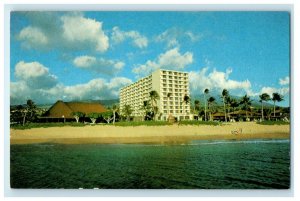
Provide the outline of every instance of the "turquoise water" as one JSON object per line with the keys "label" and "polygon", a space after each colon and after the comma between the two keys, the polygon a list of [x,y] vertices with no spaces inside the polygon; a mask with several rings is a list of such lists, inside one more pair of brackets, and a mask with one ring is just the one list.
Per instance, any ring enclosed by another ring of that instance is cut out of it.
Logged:
{"label": "turquoise water", "polygon": [[290,145],[289,140],[250,140],[248,141],[193,141],[189,144],[175,145],[154,145],[132,144],[103,145],[99,144],[65,145],[55,144],[11,145],[11,188],[86,188],[131,189],[225,189],[287,189],[290,185]]}

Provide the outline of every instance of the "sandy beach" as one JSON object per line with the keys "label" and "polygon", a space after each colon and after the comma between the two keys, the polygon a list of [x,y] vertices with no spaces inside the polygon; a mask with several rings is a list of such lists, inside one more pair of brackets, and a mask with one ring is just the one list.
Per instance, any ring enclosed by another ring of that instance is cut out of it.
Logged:
{"label": "sandy beach", "polygon": [[[49,143],[77,144],[82,143],[101,143],[105,144],[124,143],[183,143],[192,140],[204,140],[227,139],[288,139],[290,136],[290,125],[260,125],[253,122],[238,122],[229,124],[217,126],[210,126],[206,125],[196,126],[180,126],[176,125],[166,126],[147,126],[125,127],[102,125],[79,127],[60,127],[40,128],[36,128],[25,130],[19,130],[11,129],[10,138],[11,144]],[[234,135],[235,131],[242,132]]]}

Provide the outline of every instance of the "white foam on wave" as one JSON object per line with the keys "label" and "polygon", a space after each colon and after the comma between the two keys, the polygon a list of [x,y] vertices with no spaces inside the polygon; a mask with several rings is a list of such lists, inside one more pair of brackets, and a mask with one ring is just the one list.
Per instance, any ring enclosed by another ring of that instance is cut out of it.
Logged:
{"label": "white foam on wave", "polygon": [[277,140],[271,139],[273,140],[250,140],[234,141],[216,141],[202,142],[187,144],[188,145],[208,145],[225,144],[251,144],[268,143],[287,143],[291,142],[287,139],[283,139]]}
{"label": "white foam on wave", "polygon": [[[123,144],[121,145],[128,146],[143,146],[152,147],[171,146],[190,146],[209,145],[228,144],[251,144],[270,143],[288,143],[291,141],[288,139],[271,139],[269,140],[244,140],[234,141],[230,140],[214,141],[200,141],[202,140],[197,141],[193,141],[186,143],[181,143],[175,144],[177,143],[172,143],[168,144],[167,142],[164,144]],[[116,144],[119,145],[121,144]]]}

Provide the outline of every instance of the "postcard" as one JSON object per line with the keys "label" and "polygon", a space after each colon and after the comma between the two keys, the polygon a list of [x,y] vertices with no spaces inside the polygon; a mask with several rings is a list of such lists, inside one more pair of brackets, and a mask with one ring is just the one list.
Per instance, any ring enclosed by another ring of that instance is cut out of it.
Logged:
{"label": "postcard", "polygon": [[291,181],[290,110],[291,28],[290,13],[285,11],[64,11],[11,11],[10,16],[10,185],[12,189],[290,189]]}

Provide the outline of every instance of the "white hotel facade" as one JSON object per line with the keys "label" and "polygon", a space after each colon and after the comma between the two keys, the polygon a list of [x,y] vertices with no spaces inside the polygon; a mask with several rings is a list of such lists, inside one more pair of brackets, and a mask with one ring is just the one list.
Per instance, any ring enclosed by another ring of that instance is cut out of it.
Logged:
{"label": "white hotel facade", "polygon": [[165,70],[159,69],[148,76],[143,78],[132,84],[121,89],[120,92],[120,110],[122,111],[125,105],[130,105],[133,111],[132,116],[137,119],[142,119],[145,115],[142,109],[144,101],[150,101],[149,91],[156,90],[159,95],[159,99],[157,102],[157,106],[159,110],[157,116],[161,120],[167,120],[170,114],[177,118],[178,120],[189,119],[193,118],[190,112],[190,103],[186,104],[183,100],[185,95],[190,96],[189,88],[188,73],[184,72],[176,71]]}

